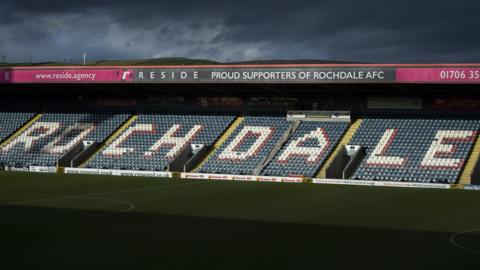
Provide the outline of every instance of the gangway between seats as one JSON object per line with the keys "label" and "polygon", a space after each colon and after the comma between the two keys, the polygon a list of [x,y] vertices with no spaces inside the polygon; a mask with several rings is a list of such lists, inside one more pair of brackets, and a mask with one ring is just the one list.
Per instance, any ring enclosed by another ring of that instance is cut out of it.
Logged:
{"label": "gangway between seats", "polygon": [[475,139],[475,143],[470,154],[465,166],[462,171],[459,182],[459,184],[465,185],[476,184],[480,184],[480,161],[479,163],[480,157],[480,138],[479,140],[478,135],[477,133],[477,138]]}
{"label": "gangway between seats", "polygon": [[294,120],[287,131],[284,134],[282,138],[278,141],[276,145],[272,150],[267,156],[264,161],[260,163],[257,167],[254,172],[254,175],[260,175],[264,168],[273,160],[284,144],[288,141],[291,136],[298,128],[300,124],[300,121],[296,120]]}
{"label": "gangway between seats", "polygon": [[360,126],[363,120],[361,119],[357,119],[354,123],[350,125],[350,126],[343,136],[341,140],[337,145],[336,147],[330,155],[326,162],[322,166],[317,174],[317,178],[326,178],[327,176],[327,171],[330,166],[337,156],[341,154],[345,146],[349,143]]}
{"label": "gangway between seats", "polygon": [[167,170],[173,172],[188,172],[194,168],[207,154],[208,149],[212,148],[204,144],[192,144],[187,147],[167,166]]}
{"label": "gangway between seats", "polygon": [[345,145],[341,151],[334,159],[326,171],[326,179],[349,179],[354,173],[357,168],[365,157],[365,149],[360,145]]}
{"label": "gangway between seats", "polygon": [[92,154],[96,152],[99,146],[99,143],[95,141],[81,141],[75,145],[62,156],[57,162],[57,168],[64,167],[77,167],[87,160]]}
{"label": "gangway between seats", "polygon": [[350,112],[346,111],[287,111],[287,121],[295,123],[294,129],[288,134],[288,138],[282,142],[276,150],[274,155],[269,157],[268,162],[262,165],[260,174],[267,176],[275,176],[314,177],[319,169],[325,161],[340,140],[351,122]]}
{"label": "gangway between seats", "polygon": [[198,163],[189,171],[194,172],[198,172],[201,167],[213,156],[215,155],[217,150],[222,146],[233,133],[242,123],[245,119],[245,116],[238,116],[232,121],[228,127],[224,130],[222,134],[216,141],[213,145],[207,149],[204,157],[198,161]]}

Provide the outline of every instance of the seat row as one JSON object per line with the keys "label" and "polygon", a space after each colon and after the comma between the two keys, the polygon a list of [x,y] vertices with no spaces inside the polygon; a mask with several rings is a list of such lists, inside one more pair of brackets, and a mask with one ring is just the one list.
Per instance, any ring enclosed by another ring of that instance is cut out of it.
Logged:
{"label": "seat row", "polygon": [[366,150],[366,156],[352,177],[352,179],[402,181],[430,182],[439,183],[455,183],[469,155],[475,141],[480,125],[480,119],[447,119],[427,117],[414,117],[410,119],[386,118],[368,118],[364,120],[352,139],[351,144],[363,146]]}
{"label": "seat row", "polygon": [[[4,142],[0,150],[0,164],[10,166],[55,166],[57,160],[77,143],[84,141],[95,141],[102,144],[115,133],[116,135],[82,166],[89,168],[164,171],[186,149],[196,144],[212,147],[227,130],[229,135],[202,164],[196,171],[206,173],[249,175],[258,173],[267,176],[297,176],[314,177],[325,162],[350,125],[342,122],[300,122],[297,126],[283,116],[265,115],[248,115],[235,128],[228,128],[237,117],[233,115],[209,114],[141,114],[127,125],[123,125],[132,115],[125,113],[46,113],[25,128],[18,132],[35,114],[4,112],[0,114],[0,139]],[[367,154],[350,179],[393,181],[409,181],[443,183],[455,183],[467,161],[480,129],[480,118],[470,117],[401,116],[404,118],[374,115],[364,119],[349,144],[362,146]]]}

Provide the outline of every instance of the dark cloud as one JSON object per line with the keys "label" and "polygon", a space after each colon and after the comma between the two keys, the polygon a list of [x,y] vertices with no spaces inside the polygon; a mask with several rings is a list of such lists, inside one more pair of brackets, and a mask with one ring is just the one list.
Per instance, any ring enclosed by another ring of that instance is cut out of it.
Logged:
{"label": "dark cloud", "polygon": [[410,0],[398,1],[359,0],[313,1],[267,1],[255,0],[233,1],[198,0],[194,1],[180,0],[171,1],[81,0],[58,1],[54,0],[2,0],[0,4],[0,53],[8,55],[10,60],[25,61],[31,53],[36,60],[78,59],[85,50],[91,59],[115,59],[178,56],[206,58],[223,61],[227,59],[238,60],[277,58],[302,58],[347,60],[377,62],[480,62],[480,17],[477,13],[480,8],[479,0],[435,1]]}

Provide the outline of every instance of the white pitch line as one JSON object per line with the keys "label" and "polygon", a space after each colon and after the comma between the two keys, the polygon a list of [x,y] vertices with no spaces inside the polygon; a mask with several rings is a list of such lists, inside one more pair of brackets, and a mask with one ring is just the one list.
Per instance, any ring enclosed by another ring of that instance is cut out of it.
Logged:
{"label": "white pitch line", "polygon": [[473,249],[462,245],[457,242],[456,242],[455,238],[459,237],[458,236],[474,232],[480,231],[480,228],[477,228],[468,230],[458,232],[452,235],[451,236],[449,239],[450,243],[457,247],[473,253],[480,254],[480,250]]}
{"label": "white pitch line", "polygon": [[71,196],[68,198],[75,198],[75,197],[79,198],[83,198],[101,200],[115,202],[129,206],[127,208],[122,210],[118,211],[118,213],[123,213],[132,211],[136,207],[135,204],[132,203],[127,201],[120,200],[107,198],[101,198],[85,196]]}
{"label": "white pitch line", "polygon": [[164,185],[149,187],[142,188],[128,189],[112,191],[103,192],[91,193],[75,195],[59,196],[45,198],[22,201],[4,203],[3,205],[12,205],[25,204],[44,201],[59,199],[62,199],[74,197],[81,197],[92,196],[109,194],[113,194],[127,192],[138,191],[142,191],[158,189],[175,187],[193,184],[198,183],[202,183],[205,181],[197,181],[199,182],[194,182],[182,183],[171,185]]}
{"label": "white pitch line", "polygon": [[158,189],[175,187],[200,183],[207,182],[205,181],[196,181],[194,182],[182,183],[170,185],[163,185],[150,187],[140,188],[130,189],[113,191],[101,192],[95,193],[91,193],[83,195],[83,196],[98,195],[113,194],[125,192],[140,191],[151,190]]}
{"label": "white pitch line", "polygon": [[86,197],[88,198],[99,199],[109,201],[115,202],[122,203],[128,206],[128,208],[119,211],[117,212],[121,213],[129,212],[135,209],[136,205],[130,202],[121,200],[105,198],[100,198],[90,197]]}
{"label": "white pitch line", "polygon": [[166,188],[170,188],[187,185],[206,182],[204,181],[193,181],[186,183],[181,183],[170,185],[162,185],[149,187],[130,189],[118,190],[114,191],[91,193],[77,195],[57,196],[45,198],[37,199],[22,201],[13,202],[2,204],[5,205],[13,205],[26,204],[45,201],[63,199],[80,198],[94,200],[99,200],[115,202],[121,204],[125,205],[128,207],[119,211],[114,211],[117,213],[124,213],[129,212],[135,209],[136,205],[131,202],[116,199],[108,198],[97,197],[98,195],[113,194],[127,192],[141,191],[145,191]]}

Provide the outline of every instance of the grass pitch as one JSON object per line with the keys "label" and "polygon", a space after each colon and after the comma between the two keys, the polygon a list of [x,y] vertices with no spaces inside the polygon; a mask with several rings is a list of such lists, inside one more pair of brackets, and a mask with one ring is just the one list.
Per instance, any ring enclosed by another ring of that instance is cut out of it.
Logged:
{"label": "grass pitch", "polygon": [[143,178],[12,173],[0,172],[0,269],[265,269],[474,269],[480,267],[480,233],[474,229],[480,228],[480,191],[407,189],[304,184],[262,183],[159,179]]}

